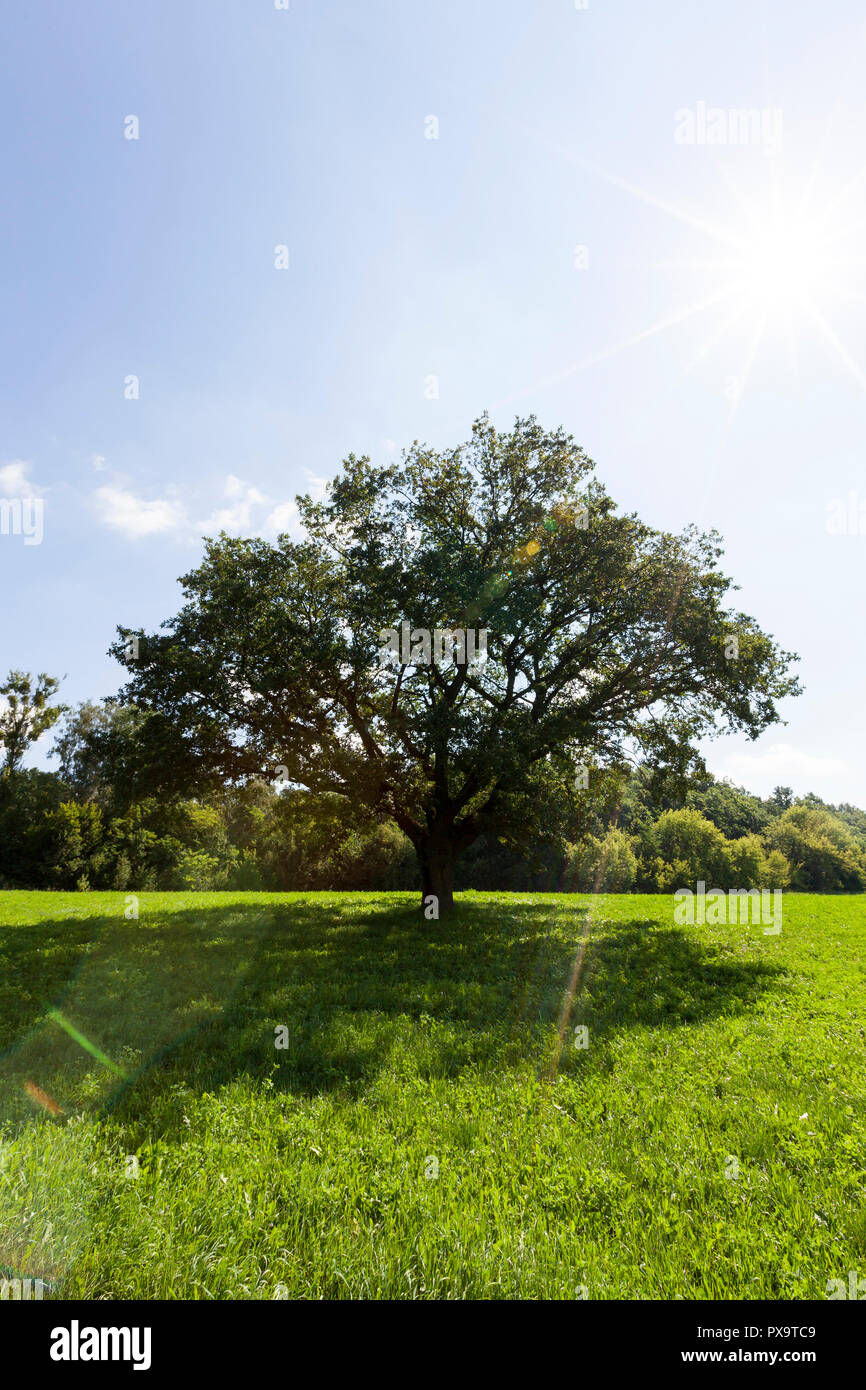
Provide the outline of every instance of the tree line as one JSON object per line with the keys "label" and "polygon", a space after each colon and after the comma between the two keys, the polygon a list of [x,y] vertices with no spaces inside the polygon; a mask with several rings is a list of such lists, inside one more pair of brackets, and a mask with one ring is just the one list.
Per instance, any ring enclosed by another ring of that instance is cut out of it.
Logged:
{"label": "tree line", "polygon": [[[413,844],[393,820],[377,820],[360,804],[328,792],[317,793],[295,786],[275,787],[261,780],[234,783],[193,796],[154,790],[143,755],[146,712],[113,701],[85,702],[70,710],[52,703],[58,682],[15,672],[0,687],[6,706],[0,717],[0,887],[59,890],[258,890],[281,891],[416,889],[421,877]],[[780,888],[798,891],[857,892],[866,889],[866,812],[850,805],[829,805],[813,794],[795,799],[790,788],[780,787],[766,800],[710,776],[665,781],[647,768],[591,772],[565,823],[536,821],[523,839],[486,834],[469,846],[454,866],[457,890],[668,892],[703,880],[709,888]],[[58,770],[23,769],[21,762],[31,741],[56,725],[51,757]]]}

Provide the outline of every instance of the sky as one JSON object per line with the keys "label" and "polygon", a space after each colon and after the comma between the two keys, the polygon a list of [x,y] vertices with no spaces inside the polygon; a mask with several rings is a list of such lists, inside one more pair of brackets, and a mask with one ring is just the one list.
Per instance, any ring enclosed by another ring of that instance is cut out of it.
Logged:
{"label": "sky", "polygon": [[[0,65],[0,666],[62,675],[66,703],[115,694],[124,672],[106,653],[117,626],[152,631],[179,610],[179,578],[197,565],[204,535],[297,532],[296,493],[320,491],[350,451],[385,463],[416,439],[444,448],[461,442],[484,409],[500,429],[533,412],[546,428],[564,426],[587,451],[619,507],[669,531],[693,522],[722,533],[735,602],[799,659],[803,696],[782,702],[784,720],[753,742],[735,735],[704,746],[710,770],[764,796],[777,785],[866,806],[866,656],[863,587],[866,536],[866,14],[858,0],[731,0],[720,6],[624,0],[196,0],[152,0],[146,5],[44,3],[5,7]],[[47,768],[48,734],[28,759]]]}

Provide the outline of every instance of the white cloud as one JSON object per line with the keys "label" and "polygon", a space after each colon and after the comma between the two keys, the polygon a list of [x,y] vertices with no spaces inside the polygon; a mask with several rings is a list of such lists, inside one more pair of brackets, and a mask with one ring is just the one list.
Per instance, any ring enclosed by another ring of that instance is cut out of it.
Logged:
{"label": "white cloud", "polygon": [[265,523],[265,533],[276,535],[289,531],[298,514],[298,510],[295,502],[289,501],[280,504],[273,509],[268,516]]}
{"label": "white cloud", "polygon": [[837,779],[850,771],[844,759],[814,755],[800,751],[789,743],[772,744],[764,753],[730,754],[717,775],[730,777],[733,781],[761,795],[769,794],[777,785],[790,785],[798,795],[817,788],[823,783]]}
{"label": "white cloud", "polygon": [[[292,502],[279,503],[256,487],[247,483],[231,473],[226,479],[223,492],[232,505],[219,509],[198,524],[198,529],[201,533],[211,535],[223,530],[230,534],[263,536],[267,534],[274,534],[281,529],[285,530],[291,517],[296,510]],[[261,511],[265,508],[271,509],[266,518],[261,518]]]}
{"label": "white cloud", "polygon": [[178,486],[168,486],[162,496],[147,500],[133,492],[122,475],[114,474],[112,483],[97,488],[93,496],[99,518],[106,525],[132,538],[161,534],[175,533],[179,538],[192,541],[224,531],[231,535],[270,538],[290,529],[297,516],[297,507],[293,501],[280,501],[233,474],[226,475],[222,487],[222,505],[218,505],[201,519],[193,520],[192,505],[184,501]]}
{"label": "white cloud", "polygon": [[93,454],[91,458],[91,464],[94,470],[98,472],[102,472],[106,470],[107,462],[105,456],[98,454]]}
{"label": "white cloud", "polygon": [[43,494],[44,489],[37,486],[26,477],[32,465],[22,460],[15,460],[7,464],[0,466],[0,494],[8,498],[27,498]]}
{"label": "white cloud", "polygon": [[330,480],[313,474],[308,471],[308,483],[306,491],[313,501],[318,502],[325,500],[328,486]]}
{"label": "white cloud", "polygon": [[122,486],[108,485],[96,489],[94,497],[100,521],[130,538],[136,539],[147,535],[161,534],[181,530],[186,524],[185,512],[173,488],[169,489],[166,496],[147,501]]}

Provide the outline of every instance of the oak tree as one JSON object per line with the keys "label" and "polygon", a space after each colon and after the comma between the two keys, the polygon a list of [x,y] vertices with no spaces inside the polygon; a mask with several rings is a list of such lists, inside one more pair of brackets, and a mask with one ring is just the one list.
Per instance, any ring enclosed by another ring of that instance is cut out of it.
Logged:
{"label": "oak tree", "polygon": [[[305,534],[299,539],[209,539],[201,565],[183,578],[185,606],[160,632],[131,641],[125,628],[113,649],[131,676],[121,696],[152,715],[145,723],[164,776],[234,781],[257,776],[338,794],[401,826],[418,853],[423,900],[435,895],[441,913],[451,908],[454,859],[483,832],[519,843],[605,772],[637,761],[681,773],[703,769],[699,740],[736,729],[754,738],[778,719],[777,701],[799,691],[791,660],[750,617],[727,606],[731,582],[719,569],[720,536],[691,527],[671,535],[618,510],[582,449],[562,429],[547,433],[532,416],[501,433],[482,415],[466,443],[443,451],[415,442],[399,460],[380,466],[350,454],[323,499],[297,498]],[[462,643],[430,643],[435,630],[487,633],[487,652],[465,661]],[[392,641],[406,623],[409,645]]]}

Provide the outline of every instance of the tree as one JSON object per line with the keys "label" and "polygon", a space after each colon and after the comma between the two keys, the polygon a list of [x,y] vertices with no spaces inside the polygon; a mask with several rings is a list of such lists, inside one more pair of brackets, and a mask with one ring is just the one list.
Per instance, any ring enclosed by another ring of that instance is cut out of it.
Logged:
{"label": "tree", "polygon": [[35,888],[46,886],[43,826],[47,814],[56,810],[65,796],[65,789],[57,776],[37,769],[21,769],[13,776],[0,776],[0,887]]}
{"label": "tree", "polygon": [[711,888],[726,888],[733,885],[730,844],[716,826],[694,809],[683,809],[663,812],[653,828],[653,840],[656,851],[653,871],[657,886],[662,891],[672,891],[703,879]]}
{"label": "tree", "polygon": [[569,891],[614,893],[631,892],[637,873],[637,862],[632,845],[627,835],[621,829],[611,828],[603,839],[590,835],[581,845],[573,847],[566,866],[565,881]]}
{"label": "tree", "polygon": [[40,736],[54,725],[64,711],[63,705],[52,706],[48,703],[56,694],[61,681],[44,673],[39,674],[34,682],[31,674],[11,669],[5,681],[0,687],[0,746],[3,750],[3,760],[0,775],[6,779],[17,771],[29,746],[37,741]]}
{"label": "tree", "polygon": [[772,795],[769,799],[770,804],[778,814],[790,808],[793,802],[793,790],[789,787],[780,785],[775,787]]}
{"label": "tree", "polygon": [[102,814],[100,808],[92,804],[81,805],[74,802],[62,802],[56,810],[48,813],[39,829],[43,845],[43,861],[46,867],[50,887],[57,889],[77,889],[88,891],[91,885],[90,880],[91,861],[98,855],[103,836]]}
{"label": "tree", "polygon": [[[775,701],[800,691],[785,653],[747,615],[722,608],[730,582],[717,568],[720,537],[689,527],[679,536],[651,529],[634,515],[619,515],[584,453],[562,429],[547,434],[532,416],[502,434],[482,415],[466,444],[439,452],[415,442],[400,461],[381,467],[350,454],[323,501],[297,498],[307,535],[302,541],[219,538],[207,542],[202,564],[182,580],[186,603],[162,631],[131,644],[125,628],[111,652],[131,673],[120,697],[154,713],[146,727],[161,742],[163,774],[177,767],[201,782],[282,775],[316,792],[334,792],[396,822],[416,848],[424,897],[436,896],[441,913],[451,908],[455,857],[485,831],[519,843],[574,803],[576,781],[639,758],[680,771],[703,767],[695,741],[729,728],[756,735],[779,718]],[[487,657],[469,661],[441,632],[474,632],[477,651],[487,634]],[[384,651],[404,626],[412,651]]]}
{"label": "tree", "polygon": [[134,798],[138,759],[136,755],[138,736],[146,715],[132,706],[123,706],[107,699],[101,703],[86,701],[68,710],[49,755],[60,759],[59,775],[80,801],[92,801],[124,810]]}
{"label": "tree", "polygon": [[783,854],[792,867],[791,883],[794,890],[826,892],[830,891],[857,892],[866,887],[866,856],[860,843],[844,823],[825,809],[815,808],[806,804],[799,804],[788,808],[770,828],[767,835],[768,844]]}
{"label": "tree", "polygon": [[729,840],[762,832],[770,817],[760,799],[724,780],[717,782],[711,779],[708,786],[689,788],[685,804],[699,811],[716,825]]}

